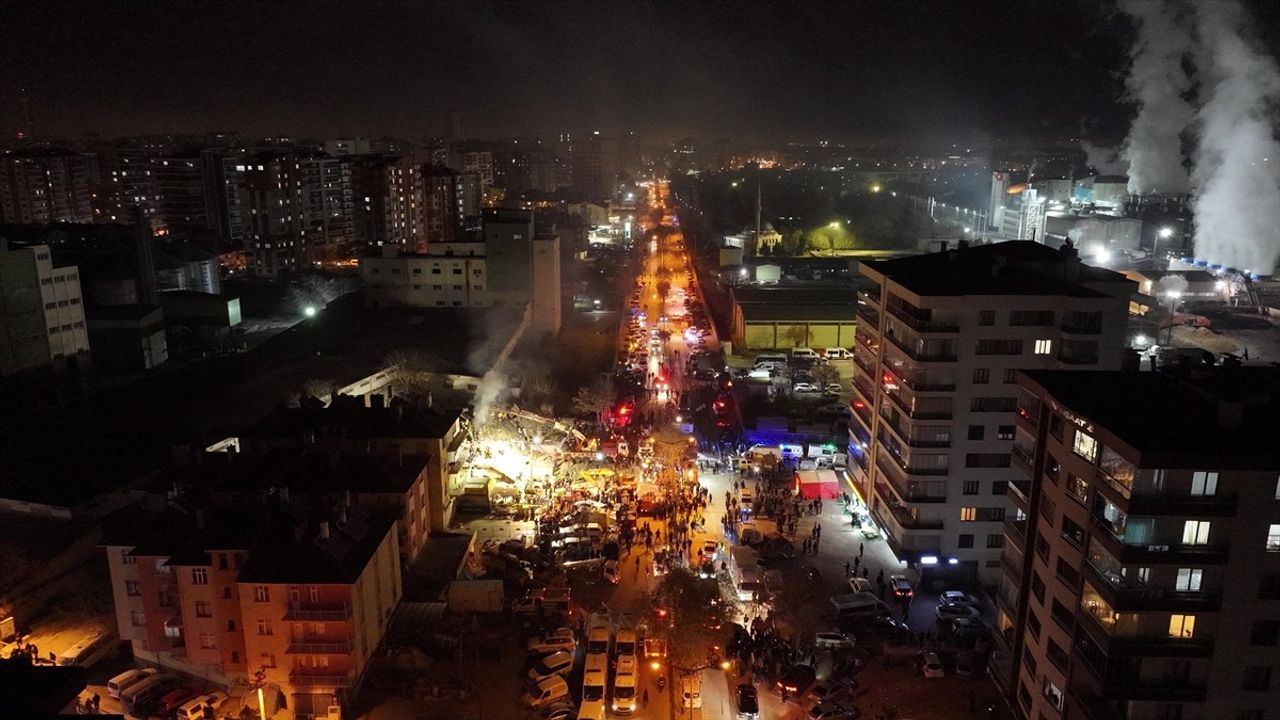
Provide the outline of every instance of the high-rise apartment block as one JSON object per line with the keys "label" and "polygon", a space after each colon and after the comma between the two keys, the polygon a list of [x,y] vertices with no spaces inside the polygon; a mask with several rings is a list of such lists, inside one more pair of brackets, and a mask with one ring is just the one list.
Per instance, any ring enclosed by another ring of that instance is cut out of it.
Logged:
{"label": "high-rise apartment block", "polygon": [[1007,485],[1018,475],[1012,467],[1016,370],[1037,368],[1118,369],[1121,363],[1129,299],[1135,285],[1118,273],[1081,264],[1073,248],[1056,250],[1031,242],[1008,242],[894,260],[863,262],[859,272],[875,284],[870,292],[860,293],[854,360],[854,384],[849,458],[854,481],[899,559],[920,563],[925,576],[993,585],[998,581],[1004,519],[1011,510]]}
{"label": "high-rise apartment block", "polygon": [[464,215],[464,202],[462,182],[460,175],[451,169],[437,165],[424,165],[420,169],[424,190],[424,215],[423,219],[426,244],[453,242],[457,237]]}
{"label": "high-rise apartment block", "polygon": [[228,192],[236,194],[229,214],[237,228],[231,234],[240,236],[250,257],[250,269],[257,274],[271,276],[286,272],[294,272],[343,259],[353,251],[355,234],[353,216],[354,205],[350,160],[322,156],[307,156],[291,153],[266,153],[227,161],[231,168],[227,172]]}
{"label": "high-rise apartment block", "polygon": [[97,158],[91,154],[50,150],[31,150],[10,153],[0,156],[0,222],[16,224],[77,223],[93,223],[93,199],[98,180]]}
{"label": "high-rise apartment block", "polygon": [[616,192],[616,184],[619,167],[619,142],[617,138],[603,137],[597,133],[573,141],[572,150],[572,158],[573,186],[575,190],[591,199],[600,200],[612,200]]}
{"label": "high-rise apartment block", "polygon": [[0,237],[0,375],[8,375],[45,366],[57,361],[76,362],[90,350],[77,266],[53,267],[48,246],[12,247]]}
{"label": "high-rise apartment block", "polygon": [[1261,719],[1274,713],[1280,689],[1277,660],[1280,643],[1280,443],[1280,372],[1273,368],[1187,367],[1158,372],[1099,372],[1031,371],[1019,373],[1014,454],[1019,475],[1009,486],[1014,509],[1005,521],[996,646],[990,670],[1022,718],[1084,718],[1090,720]]}

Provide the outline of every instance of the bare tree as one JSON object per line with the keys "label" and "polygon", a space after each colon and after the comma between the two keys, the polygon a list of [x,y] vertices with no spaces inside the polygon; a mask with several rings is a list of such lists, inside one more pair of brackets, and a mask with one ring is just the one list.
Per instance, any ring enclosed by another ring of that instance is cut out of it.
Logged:
{"label": "bare tree", "polygon": [[807,347],[809,342],[810,333],[807,325],[791,325],[781,334],[783,339],[789,340],[796,347]]}
{"label": "bare tree", "polygon": [[431,392],[435,369],[438,365],[436,358],[420,350],[402,350],[390,352],[385,361],[390,370],[392,386],[396,394],[411,399],[415,399],[426,396]]}
{"label": "bare tree", "polygon": [[829,384],[836,383],[840,381],[839,371],[828,363],[816,363],[810,371],[817,384],[824,388]]}
{"label": "bare tree", "polygon": [[549,415],[554,413],[554,403],[559,391],[558,385],[548,372],[542,372],[528,378],[524,385],[524,394],[523,399],[528,406],[538,408],[541,413]]}
{"label": "bare tree", "polygon": [[616,391],[612,382],[607,375],[600,375],[591,384],[580,388],[574,398],[574,407],[576,411],[585,414],[593,414],[601,424],[605,422],[607,413],[612,407],[616,399]]}

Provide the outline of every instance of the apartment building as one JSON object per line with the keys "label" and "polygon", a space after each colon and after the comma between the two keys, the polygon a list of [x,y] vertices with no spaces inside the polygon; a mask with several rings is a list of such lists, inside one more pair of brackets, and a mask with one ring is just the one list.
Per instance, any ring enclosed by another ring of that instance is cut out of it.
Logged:
{"label": "apartment building", "polygon": [[1023,718],[1082,718],[1090,720],[1258,720],[1273,716],[1280,701],[1280,486],[1280,369],[1224,367],[1155,372],[1107,372],[1031,371],[1019,373],[1015,449],[1020,478],[1009,485],[1016,509],[1006,521],[1002,579],[998,594],[998,636],[990,670]]}
{"label": "apartment building", "polygon": [[430,164],[421,166],[420,171],[424,188],[424,230],[425,240],[428,245],[439,242],[452,242],[457,239],[464,215],[464,192],[462,178],[457,172],[445,167]]}
{"label": "apartment building", "polygon": [[426,218],[427,208],[424,182],[420,166],[410,158],[378,155],[366,155],[351,157],[353,200],[353,223],[356,246],[374,248],[390,244],[411,251],[420,251],[426,248]]}
{"label": "apartment building", "polygon": [[1018,475],[1012,467],[1016,370],[1037,368],[1116,369],[1120,367],[1129,299],[1135,285],[1118,273],[1081,264],[1073,248],[1057,250],[1029,241],[962,248],[909,258],[861,263],[860,271],[875,287],[858,295],[849,465],[857,488],[899,559],[920,564],[924,577],[996,585],[1005,516],[1011,510],[1007,485]]}
{"label": "apartment building", "polygon": [[74,266],[54,267],[48,245],[14,246],[0,237],[0,377],[60,362],[76,364],[90,352],[78,268]]}
{"label": "apartment building", "polygon": [[354,212],[350,160],[320,156],[306,156],[294,153],[263,153],[255,155],[226,160],[223,177],[228,184],[228,236],[243,241],[249,257],[249,267],[256,274],[268,276],[297,271],[341,260],[352,252],[355,237]]}
{"label": "apartment building", "polygon": [[120,638],[130,643],[135,659],[204,678],[224,686],[249,680],[262,671],[272,699],[282,695],[294,718],[333,718],[358,688],[402,593],[394,512],[358,506],[342,507],[335,516],[317,515],[290,502],[286,494],[275,507],[240,507],[227,511],[181,511],[172,506],[152,511],[136,508],[125,525],[105,530],[104,540]]}
{"label": "apartment building", "polygon": [[0,157],[0,221],[13,224],[84,223],[94,222],[93,200],[98,181],[98,160],[91,154],[54,150],[24,150],[7,153]]}

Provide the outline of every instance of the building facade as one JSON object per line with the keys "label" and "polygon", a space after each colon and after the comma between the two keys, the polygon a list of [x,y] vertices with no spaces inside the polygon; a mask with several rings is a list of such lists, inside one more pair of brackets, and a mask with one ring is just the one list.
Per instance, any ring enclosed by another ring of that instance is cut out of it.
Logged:
{"label": "building facade", "polygon": [[355,232],[353,216],[354,206],[350,160],[324,156],[307,156],[291,153],[272,153],[228,160],[229,170],[225,170],[228,192],[234,192],[234,200],[228,202],[231,224],[240,229],[231,231],[231,237],[239,236],[249,256],[249,268],[257,275],[273,276],[336,262],[349,257],[354,247]]}
{"label": "building facade", "polygon": [[1280,699],[1280,683],[1276,678],[1280,623],[1280,455],[1273,439],[1280,428],[1280,374],[1272,368],[1222,367],[1159,372],[1020,372],[1014,453],[1021,476],[1009,486],[1016,510],[1006,521],[996,645],[990,670],[1022,717],[1158,720],[1269,717]]}
{"label": "building facade", "polygon": [[45,366],[55,362],[77,362],[90,352],[78,268],[74,266],[53,267],[49,246],[13,247],[0,238],[0,375],[8,375]]}
{"label": "building facade", "polygon": [[274,515],[239,509],[237,515],[205,518],[203,511],[134,517],[139,522],[104,539],[120,638],[128,642],[137,660],[203,677],[222,686],[251,681],[261,672],[266,686],[285,697],[285,705],[297,719],[337,719],[362,682],[370,659],[382,638],[402,592],[397,538],[393,514],[350,507],[333,519],[312,518],[287,505]]}
{"label": "building facade", "polygon": [[1132,283],[1117,273],[1080,264],[1073,250],[1053,250],[1037,243],[1015,242],[972,247],[889,261],[861,263],[860,273],[875,284],[872,290],[858,295],[849,462],[858,489],[899,559],[922,564],[922,572],[956,581],[994,585],[998,580],[1004,518],[1011,509],[1006,488],[1016,472],[1012,467],[1016,370],[1038,368],[1116,369],[1120,366]]}
{"label": "building facade", "polygon": [[34,150],[8,153],[0,157],[0,221],[13,224],[90,223],[94,221],[93,201],[98,182],[98,165],[96,157],[91,154],[46,150]]}

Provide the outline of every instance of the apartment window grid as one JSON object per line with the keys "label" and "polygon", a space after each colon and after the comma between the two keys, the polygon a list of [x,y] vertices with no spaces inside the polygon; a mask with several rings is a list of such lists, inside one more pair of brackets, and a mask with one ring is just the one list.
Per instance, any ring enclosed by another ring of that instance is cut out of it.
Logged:
{"label": "apartment window grid", "polygon": [[261,585],[257,585],[254,590],[255,596],[255,602],[270,602],[269,587],[267,586]]}
{"label": "apartment window grid", "polygon": [[1211,527],[1211,521],[1189,520],[1184,522],[1184,529],[1182,541],[1184,545],[1207,545],[1209,541],[1209,535]]}
{"label": "apartment window grid", "polygon": [[192,584],[195,585],[208,585],[208,570],[205,568],[193,568],[191,572]]}
{"label": "apartment window grid", "polygon": [[1210,472],[1198,471],[1193,473],[1192,482],[1191,495],[1196,496],[1212,496],[1216,494],[1218,479],[1218,472]]}
{"label": "apartment window grid", "polygon": [[1052,340],[1048,339],[1039,339],[1035,341],[1033,350],[1035,355],[1049,355],[1052,351]]}

